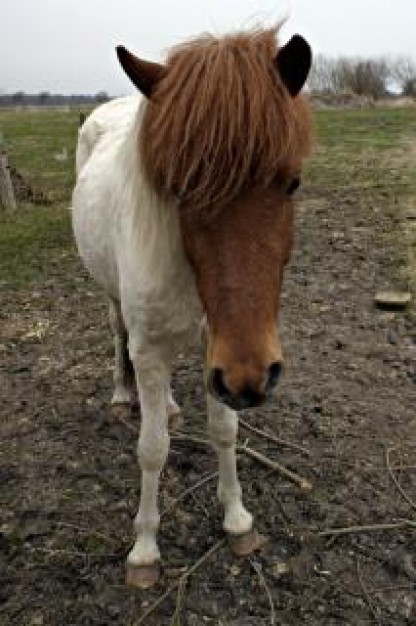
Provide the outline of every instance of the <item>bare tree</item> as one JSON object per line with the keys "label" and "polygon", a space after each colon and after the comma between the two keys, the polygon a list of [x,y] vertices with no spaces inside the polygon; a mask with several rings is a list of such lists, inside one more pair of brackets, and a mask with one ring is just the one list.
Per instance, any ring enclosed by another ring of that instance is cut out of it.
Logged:
{"label": "bare tree", "polygon": [[342,57],[335,59],[319,54],[314,61],[308,84],[312,93],[325,95],[338,94],[351,94],[378,99],[386,94],[387,86],[391,73],[390,63],[385,58],[371,59],[366,59],[346,57]]}
{"label": "bare tree", "polygon": [[25,97],[25,92],[21,91],[19,91],[12,94],[12,100],[13,104],[18,105],[20,105],[24,103]]}
{"label": "bare tree", "polygon": [[48,91],[43,91],[39,93],[39,104],[42,105],[46,105],[50,101],[51,95]]}
{"label": "bare tree", "polygon": [[394,80],[397,82],[403,95],[408,96],[416,96],[416,63],[414,59],[410,57],[399,57],[393,65],[392,75]]}
{"label": "bare tree", "polygon": [[308,80],[308,85],[312,93],[323,94],[331,94],[335,92],[334,77],[334,69],[335,63],[334,59],[327,57],[321,53],[315,56]]}
{"label": "bare tree", "polygon": [[389,68],[386,59],[371,59],[349,58],[343,57],[335,61],[333,72],[334,87],[336,92],[349,92],[359,96],[367,96],[377,100],[386,94],[387,83],[389,76]]}

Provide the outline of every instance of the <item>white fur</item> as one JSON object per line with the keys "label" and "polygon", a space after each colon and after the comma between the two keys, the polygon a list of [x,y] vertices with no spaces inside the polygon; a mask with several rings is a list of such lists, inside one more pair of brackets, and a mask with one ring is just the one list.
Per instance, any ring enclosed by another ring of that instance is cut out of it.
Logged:
{"label": "white fur", "polygon": [[[105,291],[121,314],[120,320],[113,311],[113,326],[116,336],[116,361],[120,363],[122,324],[127,331],[129,355],[134,367],[142,414],[142,424],[137,453],[142,471],[142,485],[139,511],[136,519],[137,541],[129,556],[129,562],[136,565],[150,564],[160,557],[155,538],[159,522],[157,502],[158,479],[168,453],[167,408],[173,401],[169,390],[171,363],[175,354],[198,341],[201,318],[201,309],[192,272],[184,253],[176,206],[161,201],[148,184],[143,173],[138,155],[137,138],[146,101],[137,96],[115,100],[96,109],[80,129],[76,158],[77,182],[73,196],[73,228],[79,251],[88,269]],[[251,526],[251,517],[242,506],[240,489],[235,468],[235,449],[236,415],[211,399],[208,404],[210,427],[220,460],[219,493],[225,508],[225,528],[232,532],[243,532]],[[125,398],[126,388],[119,365],[115,375],[115,396]]]}

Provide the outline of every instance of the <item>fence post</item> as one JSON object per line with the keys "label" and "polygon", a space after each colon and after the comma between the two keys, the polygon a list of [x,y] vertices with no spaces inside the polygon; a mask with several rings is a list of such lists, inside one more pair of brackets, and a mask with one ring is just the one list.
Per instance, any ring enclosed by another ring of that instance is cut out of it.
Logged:
{"label": "fence post", "polygon": [[14,193],[13,186],[10,174],[10,168],[9,168],[7,155],[3,152],[2,152],[0,147],[0,207],[6,209],[15,210],[17,207],[17,205]]}

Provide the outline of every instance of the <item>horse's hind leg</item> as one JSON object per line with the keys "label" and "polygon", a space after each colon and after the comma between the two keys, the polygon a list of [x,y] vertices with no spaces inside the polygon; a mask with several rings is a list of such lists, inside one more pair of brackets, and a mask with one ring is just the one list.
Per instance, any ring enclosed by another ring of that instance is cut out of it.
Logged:
{"label": "horse's hind leg", "polygon": [[137,399],[137,393],[134,369],[129,356],[128,347],[128,334],[122,316],[120,305],[116,300],[110,298],[109,307],[109,311],[110,323],[114,338],[115,355],[114,374],[114,391],[112,399],[112,405],[118,405],[131,406]]}

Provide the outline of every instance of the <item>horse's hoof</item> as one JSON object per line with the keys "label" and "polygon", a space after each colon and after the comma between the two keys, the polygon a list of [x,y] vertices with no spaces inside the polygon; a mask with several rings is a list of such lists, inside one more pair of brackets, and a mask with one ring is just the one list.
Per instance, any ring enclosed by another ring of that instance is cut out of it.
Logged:
{"label": "horse's hoof", "polygon": [[231,550],[237,556],[246,556],[257,550],[261,549],[267,541],[267,538],[253,529],[245,533],[236,535],[234,534],[228,533],[228,539]]}
{"label": "horse's hoof", "polygon": [[127,585],[142,589],[148,589],[155,585],[158,581],[160,576],[160,565],[158,561],[149,565],[143,565],[137,566],[127,563],[126,570],[126,583]]}

